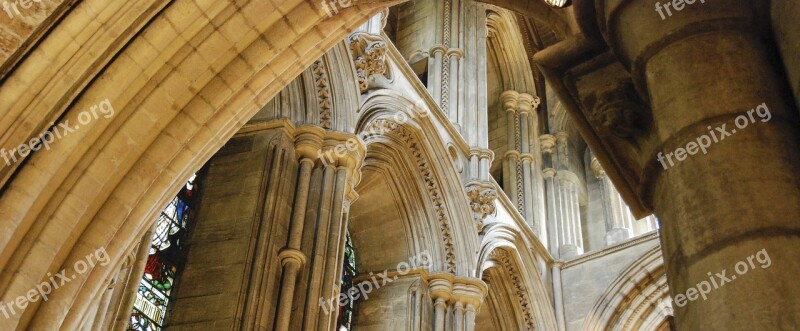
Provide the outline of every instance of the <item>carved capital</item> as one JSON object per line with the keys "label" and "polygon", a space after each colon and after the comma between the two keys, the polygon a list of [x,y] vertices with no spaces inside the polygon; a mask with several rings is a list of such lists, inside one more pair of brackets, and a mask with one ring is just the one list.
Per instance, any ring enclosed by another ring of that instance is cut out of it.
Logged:
{"label": "carved capital", "polygon": [[450,57],[451,58],[461,59],[465,57],[464,51],[458,48],[451,48],[447,50],[446,56]]}
{"label": "carved capital", "polygon": [[452,298],[453,276],[450,274],[435,274],[430,276],[428,280],[428,285],[430,293],[431,298],[435,300],[440,299],[448,301]]}
{"label": "carved capital", "polygon": [[613,135],[620,138],[628,139],[642,132],[643,128],[643,115],[649,112],[648,108],[640,99],[631,81],[626,79],[626,80],[617,81],[609,85],[600,88],[583,98],[583,103],[586,109],[586,116],[592,126],[598,131],[604,133]]}
{"label": "carved capital", "polygon": [[454,281],[453,290],[453,298],[456,304],[461,303],[465,308],[471,305],[474,309],[476,309],[481,306],[488,291],[486,284],[482,280],[475,278],[458,278]]}
{"label": "carved capital", "polygon": [[437,53],[441,54],[445,54],[447,51],[447,47],[443,46],[445,45],[437,44],[431,48],[429,53],[433,55],[434,57]]}
{"label": "carved capital", "polygon": [[313,125],[304,125],[299,127],[295,133],[295,153],[299,159],[308,159],[315,160],[318,156],[318,151],[322,148],[325,132],[323,128]]}
{"label": "carved capital", "polygon": [[552,135],[548,134],[545,134],[540,136],[540,141],[542,152],[547,154],[551,154],[553,153],[556,142],[556,137]]}
{"label": "carved capital", "polygon": [[360,92],[363,93],[367,91],[369,87],[369,82],[374,75],[385,75],[388,71],[388,65],[386,59],[386,55],[388,48],[384,40],[379,36],[361,32],[352,34],[348,39],[350,51],[351,51],[359,85]]}
{"label": "carved capital", "polygon": [[492,183],[478,182],[467,183],[466,192],[470,202],[470,206],[473,213],[473,219],[477,227],[479,232],[483,230],[484,221],[487,217],[494,214],[496,210],[495,203],[498,196],[497,191]]}
{"label": "carved capital", "polygon": [[538,98],[526,93],[519,94],[518,104],[517,106],[520,113],[522,114],[529,115],[538,105]]}
{"label": "carved capital", "polygon": [[606,176],[605,175],[605,171],[599,161],[596,157],[592,157],[591,162],[591,167],[594,174],[596,178],[601,179]]}
{"label": "carved capital", "polygon": [[511,90],[502,93],[500,97],[501,98],[501,102],[505,111],[510,112],[516,112],[520,95],[518,92]]}

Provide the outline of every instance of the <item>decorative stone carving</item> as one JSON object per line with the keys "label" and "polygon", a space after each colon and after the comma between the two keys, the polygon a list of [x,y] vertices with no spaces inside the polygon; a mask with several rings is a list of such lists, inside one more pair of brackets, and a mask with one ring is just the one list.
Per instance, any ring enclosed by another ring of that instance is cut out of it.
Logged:
{"label": "decorative stone carving", "polygon": [[332,103],[330,87],[330,82],[326,65],[325,65],[322,58],[312,63],[312,71],[317,91],[317,99],[320,111],[320,126],[326,129],[330,129],[332,126],[331,120],[332,116],[331,111],[332,107]]}
{"label": "decorative stone carving", "polygon": [[367,33],[358,32],[351,35],[348,40],[356,71],[360,92],[363,93],[367,91],[369,87],[369,82],[374,75],[385,75],[388,71],[388,64],[386,60],[387,45],[381,37]]}
{"label": "decorative stone carving", "polygon": [[493,215],[496,211],[495,202],[498,196],[494,186],[488,183],[475,182],[467,184],[466,191],[470,201],[470,206],[473,212],[473,218],[479,232],[483,230],[484,221],[489,215]]}
{"label": "decorative stone carving", "polygon": [[556,142],[556,137],[550,134],[545,134],[540,136],[540,141],[542,152],[546,154],[551,154],[553,153]]}
{"label": "decorative stone carving", "polygon": [[596,178],[600,179],[604,177],[605,175],[605,171],[599,161],[596,157],[592,157],[591,162],[591,167],[594,174]]}
{"label": "decorative stone carving", "polygon": [[595,91],[591,94],[583,98],[583,103],[587,110],[587,117],[591,124],[598,129],[609,133],[621,138],[629,138],[637,134],[643,130],[642,115],[648,112],[647,107],[641,101],[630,80],[623,80],[601,88]]}
{"label": "decorative stone carving", "polygon": [[534,317],[527,289],[523,278],[514,262],[508,252],[502,249],[498,249],[492,252],[493,256],[507,273],[512,282],[516,293],[515,293],[520,305],[527,328],[527,330],[536,330]]}

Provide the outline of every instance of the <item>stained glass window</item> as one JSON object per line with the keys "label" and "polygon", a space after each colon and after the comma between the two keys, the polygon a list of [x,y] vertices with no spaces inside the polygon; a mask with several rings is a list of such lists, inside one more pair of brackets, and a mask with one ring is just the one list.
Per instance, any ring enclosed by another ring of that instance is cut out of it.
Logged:
{"label": "stained glass window", "polygon": [[[356,260],[355,251],[353,247],[351,238],[348,231],[346,237],[344,263],[342,275],[340,293],[347,294],[350,289],[354,287],[353,280],[356,275]],[[347,304],[340,304],[339,311],[337,331],[352,331],[352,318],[355,307],[355,300],[347,300]]]}
{"label": "stained glass window", "polygon": [[129,330],[144,331],[154,331],[161,330],[164,324],[166,312],[175,280],[183,265],[186,255],[185,241],[187,237],[188,228],[193,220],[197,193],[196,180],[198,175],[194,175],[162,211],[157,221],[143,278],[140,283],[129,326]]}

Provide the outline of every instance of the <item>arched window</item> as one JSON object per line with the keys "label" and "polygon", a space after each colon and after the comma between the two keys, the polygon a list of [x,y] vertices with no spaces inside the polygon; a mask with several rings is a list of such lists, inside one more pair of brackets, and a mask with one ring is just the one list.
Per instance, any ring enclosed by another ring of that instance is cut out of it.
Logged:
{"label": "arched window", "polygon": [[186,247],[185,243],[189,225],[193,223],[197,196],[197,175],[193,175],[181,190],[162,211],[157,222],[143,277],[140,283],[130,321],[129,330],[146,331],[152,331],[161,330],[164,324],[167,308],[170,302],[170,297],[177,275],[182,269],[186,256]]}
{"label": "arched window", "polygon": [[[353,280],[356,275],[356,259],[355,252],[349,232],[347,231],[344,256],[344,262],[341,283],[340,292],[347,295],[349,290],[354,287]],[[355,302],[351,298],[346,305],[340,305],[339,309],[338,324],[337,331],[352,331],[352,319],[355,306]]]}

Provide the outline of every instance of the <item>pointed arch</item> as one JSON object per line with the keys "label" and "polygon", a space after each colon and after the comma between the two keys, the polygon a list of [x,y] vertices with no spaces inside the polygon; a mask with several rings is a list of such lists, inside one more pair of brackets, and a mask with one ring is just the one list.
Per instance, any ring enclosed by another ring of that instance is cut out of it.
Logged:
{"label": "pointed arch", "polygon": [[139,2],[86,0],[74,4],[54,28],[45,32],[29,52],[10,70],[0,90],[0,145],[8,150],[30,140],[54,122],[76,121],[79,115],[107,98],[116,112],[113,117],[96,120],[57,141],[48,151],[35,153],[11,167],[0,168],[0,178],[3,186],[0,198],[0,265],[0,301],[7,302],[26,294],[33,285],[64,268],[69,268],[99,247],[105,247],[113,262],[94,266],[51,294],[47,302],[37,301],[10,318],[0,320],[0,329],[76,329],[104,285],[180,185],[283,87],[343,37],[380,10],[398,1],[379,2],[368,0],[328,17],[318,1],[296,0],[241,3],[185,0]]}
{"label": "pointed arch", "polygon": [[[551,292],[544,279],[550,279],[542,272],[548,272],[550,268],[536,268],[544,263],[526,251],[520,252],[516,247],[528,247],[520,236],[518,230],[511,225],[499,223],[487,224],[479,256],[480,275],[489,285],[489,303],[496,305],[492,310],[502,313],[503,319],[498,327],[511,327],[512,321],[517,321],[517,325],[509,330],[556,330],[555,313],[553,309]],[[514,289],[506,292],[502,289]],[[508,307],[512,307],[512,311],[507,311]]]}
{"label": "pointed arch", "polygon": [[657,331],[669,330],[668,320],[673,314],[673,310],[667,282],[661,246],[657,245],[629,265],[611,284],[597,302],[587,317],[582,330],[586,331],[609,330],[632,330]]}
{"label": "pointed arch", "polygon": [[451,160],[436,155],[448,155],[445,145],[438,134],[430,108],[415,103],[392,90],[380,90],[371,93],[364,101],[360,110],[361,116],[357,129],[358,135],[364,138],[367,149],[367,158],[365,162],[368,169],[379,159],[379,155],[393,153],[400,156],[393,165],[395,169],[405,169],[405,174],[414,180],[402,183],[406,192],[410,192],[422,198],[417,201],[424,213],[424,218],[409,219],[408,222],[418,222],[417,227],[423,229],[436,229],[434,233],[418,234],[429,241],[429,246],[440,250],[430,253],[435,257],[441,258],[433,271],[446,271],[461,276],[473,276],[475,268],[475,252],[477,248],[477,231],[472,222],[469,205],[460,179]]}

